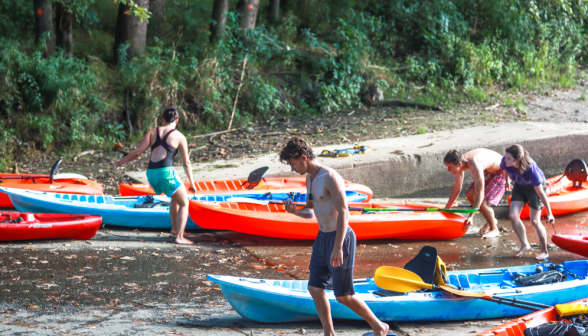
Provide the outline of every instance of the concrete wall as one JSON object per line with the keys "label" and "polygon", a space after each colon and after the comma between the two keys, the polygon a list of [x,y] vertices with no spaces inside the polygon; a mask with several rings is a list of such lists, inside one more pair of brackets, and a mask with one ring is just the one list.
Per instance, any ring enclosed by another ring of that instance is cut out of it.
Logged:
{"label": "concrete wall", "polygon": [[[439,153],[404,155],[391,159],[387,162],[349,165],[337,168],[344,178],[359,183],[368,185],[374,192],[374,197],[448,197],[456,175],[449,173],[442,161],[446,151]],[[544,172],[547,177],[563,173],[567,164],[575,158],[588,159],[588,135],[583,135],[568,135],[559,137],[518,142],[526,149]],[[501,154],[511,143],[486,147]],[[466,174],[466,181],[464,185],[464,192],[473,180],[470,174]],[[463,152],[474,148],[462,148]]]}
{"label": "concrete wall", "polygon": [[[454,182],[455,176],[448,171],[442,162],[447,150],[443,151],[417,154],[397,155],[384,162],[355,162],[340,164],[331,164],[344,178],[357,183],[365,184],[373,190],[375,198],[422,197],[448,197]],[[588,160],[588,134],[573,134],[563,136],[537,139],[516,142],[524,147],[548,177],[563,173],[566,166],[571,160],[578,158]],[[487,148],[502,154],[506,148],[514,143],[504,143],[504,144],[488,146]],[[461,197],[473,181],[471,174],[467,173]],[[268,175],[277,177],[300,176],[295,173],[284,172]],[[464,152],[478,147],[467,147],[460,150]]]}

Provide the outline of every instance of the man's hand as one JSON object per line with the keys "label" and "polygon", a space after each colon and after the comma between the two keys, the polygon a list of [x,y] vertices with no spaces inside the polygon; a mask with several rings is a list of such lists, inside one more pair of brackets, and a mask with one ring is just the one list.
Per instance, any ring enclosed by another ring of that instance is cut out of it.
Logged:
{"label": "man's hand", "polygon": [[121,161],[116,161],[112,164],[114,164],[115,169],[118,169],[123,165],[119,162]]}
{"label": "man's hand", "polygon": [[467,231],[472,224],[473,220],[473,214],[469,216],[468,217],[464,223],[464,230],[466,230]]}
{"label": "man's hand", "polygon": [[553,215],[551,214],[550,213],[547,217],[547,223],[554,223],[555,221],[555,219]]}
{"label": "man's hand", "polygon": [[334,247],[332,252],[331,255],[330,262],[332,267],[338,267],[342,265],[343,263],[343,253],[341,248],[338,248]]}
{"label": "man's hand", "polygon": [[296,204],[290,199],[284,201],[284,204],[286,212],[297,215],[297,211],[298,212]]}

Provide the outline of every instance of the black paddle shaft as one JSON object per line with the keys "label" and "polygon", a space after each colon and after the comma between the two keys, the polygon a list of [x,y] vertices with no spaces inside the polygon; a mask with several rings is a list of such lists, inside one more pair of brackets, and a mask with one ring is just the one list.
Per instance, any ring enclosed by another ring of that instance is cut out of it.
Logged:
{"label": "black paddle shaft", "polygon": [[500,304],[508,305],[511,306],[532,311],[538,311],[547,308],[551,308],[552,306],[531,302],[520,300],[503,298],[495,296],[491,298],[482,298],[482,299]]}

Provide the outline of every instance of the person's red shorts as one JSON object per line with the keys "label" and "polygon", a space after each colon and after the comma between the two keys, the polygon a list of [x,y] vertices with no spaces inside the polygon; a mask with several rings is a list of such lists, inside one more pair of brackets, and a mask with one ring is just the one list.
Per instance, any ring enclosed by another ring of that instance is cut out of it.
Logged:
{"label": "person's red shorts", "polygon": [[[494,206],[498,205],[502,198],[505,192],[505,183],[506,183],[502,169],[490,174],[486,172],[485,177],[484,199],[488,201],[489,204]],[[469,189],[475,189],[475,183],[472,184]]]}

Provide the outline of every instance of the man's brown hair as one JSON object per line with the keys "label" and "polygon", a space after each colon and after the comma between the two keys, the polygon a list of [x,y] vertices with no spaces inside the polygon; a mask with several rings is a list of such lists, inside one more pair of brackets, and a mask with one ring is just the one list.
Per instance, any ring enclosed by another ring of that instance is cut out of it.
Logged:
{"label": "man's brown hair", "polygon": [[315,156],[311,147],[306,141],[298,137],[294,137],[283,147],[280,153],[279,158],[282,163],[289,164],[290,159],[300,159],[302,155],[306,156],[310,160],[314,159],[317,156]]}
{"label": "man's brown hair", "polygon": [[444,163],[451,164],[455,165],[456,166],[460,163],[464,163],[464,157],[462,153],[456,150],[450,150],[443,159]]}

